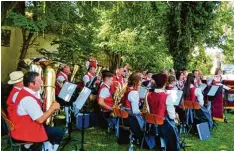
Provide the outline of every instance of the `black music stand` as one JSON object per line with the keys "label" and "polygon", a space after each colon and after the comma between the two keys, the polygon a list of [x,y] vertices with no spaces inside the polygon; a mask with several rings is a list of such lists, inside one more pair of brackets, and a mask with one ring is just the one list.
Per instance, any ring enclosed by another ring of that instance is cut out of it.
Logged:
{"label": "black music stand", "polygon": [[[85,103],[89,97],[92,91],[91,89],[92,89],[95,82],[97,78],[98,77],[94,77],[90,82],[91,83],[88,83],[86,87],[83,88],[75,102],[76,106],[77,109],[83,113],[82,116],[82,125],[81,132],[82,136],[81,143],[81,147],[79,151],[85,151],[84,148],[84,130],[85,126],[84,128],[85,120],[85,112],[87,112],[86,109]],[[76,151],[78,151],[77,148],[76,146]]]}
{"label": "black music stand", "polygon": [[227,116],[227,111],[226,106],[227,108],[228,95],[227,91],[228,91],[232,88],[226,87],[228,86],[223,85],[224,93],[225,93],[224,98],[225,96],[224,105],[224,122],[227,123],[228,123],[227,117],[226,114]]}
{"label": "black music stand", "polygon": [[[74,98],[76,97],[75,92],[77,89],[77,85],[72,83],[66,82],[65,83],[60,92],[58,96],[58,97],[61,103],[61,99],[63,101],[62,105],[65,107],[69,107],[68,114],[69,117],[68,122],[68,128],[67,126],[68,133],[68,137],[62,140],[66,142],[64,143],[62,148],[60,149],[62,150],[64,149],[66,145],[70,143],[72,141],[80,141],[77,139],[75,139],[71,137],[73,123],[72,125],[72,113],[73,103],[75,99]],[[64,103],[65,102],[67,103]]]}

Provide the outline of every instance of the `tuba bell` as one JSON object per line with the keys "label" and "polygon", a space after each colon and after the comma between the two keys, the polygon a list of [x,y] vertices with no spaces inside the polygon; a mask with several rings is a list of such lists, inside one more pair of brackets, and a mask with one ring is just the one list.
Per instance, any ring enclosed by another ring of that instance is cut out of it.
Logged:
{"label": "tuba bell", "polygon": [[[55,100],[55,90],[56,74],[56,70],[53,63],[43,63],[45,68],[44,73],[43,79],[44,95],[44,106],[43,104],[44,111],[47,111]],[[53,115],[46,120],[46,125],[54,126],[53,125]]]}

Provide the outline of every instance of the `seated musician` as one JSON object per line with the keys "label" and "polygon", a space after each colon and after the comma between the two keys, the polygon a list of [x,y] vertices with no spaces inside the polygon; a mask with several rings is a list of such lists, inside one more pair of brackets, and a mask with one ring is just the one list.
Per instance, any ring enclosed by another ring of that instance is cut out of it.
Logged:
{"label": "seated musician", "polygon": [[113,83],[110,89],[111,89],[111,93],[114,94],[117,88],[118,87],[122,88],[123,87],[125,83],[124,76],[123,77],[124,73],[124,68],[122,67],[118,67],[116,70],[115,76],[114,74],[113,77]]}
{"label": "seated musician", "polygon": [[[200,104],[201,108],[199,111],[196,111],[198,120],[201,119],[205,119],[205,121],[209,123],[210,129],[213,125],[213,122],[211,116],[209,112],[204,106],[204,102],[203,95],[201,91],[201,89],[195,87],[194,82],[195,76],[191,73],[189,73],[187,77],[187,80],[185,84],[184,91],[184,100],[189,100],[194,102],[198,102]],[[187,122],[190,122],[190,120],[193,124],[193,119],[189,119],[189,116],[186,115],[186,118]]]}
{"label": "seated musician", "polygon": [[146,73],[145,77],[143,79],[142,85],[143,85],[148,88],[151,88],[152,86],[152,78],[151,78],[153,74],[151,70],[150,72],[149,69]]}
{"label": "seated musician", "polygon": [[195,77],[194,82],[194,86],[198,88],[199,86],[202,82],[201,81],[201,77],[199,75],[199,71],[197,70],[193,70],[192,72]]}
{"label": "seated musician", "polygon": [[168,82],[166,88],[168,90],[178,90],[178,88],[176,86],[176,80],[174,75],[169,75],[168,80]]}
{"label": "seated musician", "polygon": [[[61,104],[59,105],[63,105],[65,106],[64,108],[66,115],[66,125],[67,127],[67,123],[69,122],[69,107],[68,107],[69,105],[63,100],[58,97],[59,94],[62,88],[64,83],[70,81],[68,80],[68,76],[69,76],[71,72],[70,71],[70,67],[67,65],[66,64],[63,68],[63,70],[58,73],[57,76],[55,86],[55,90],[56,100]],[[68,132],[67,130],[66,133]]]}
{"label": "seated musician", "polygon": [[13,84],[13,88],[10,93],[7,100],[6,105],[7,103],[7,108],[8,116],[11,117],[13,106],[13,105],[15,102],[15,100],[18,94],[21,89],[22,88],[24,87],[23,82],[23,76],[24,76],[22,71],[15,71],[11,73],[10,72],[9,78],[10,76],[10,81],[9,79],[8,84]]}
{"label": "seated musician", "polygon": [[140,101],[139,92],[138,92],[140,88],[141,84],[141,78],[138,73],[132,73],[129,77],[127,87],[123,97],[121,101],[122,105],[122,106],[129,114],[129,122],[131,129],[133,132],[136,138],[140,139],[142,137],[142,133],[141,129],[142,129],[144,125],[144,121],[142,118],[140,109],[139,104]]}
{"label": "seated musician", "polygon": [[102,73],[103,82],[98,91],[98,94],[97,99],[99,106],[100,104],[102,114],[105,120],[107,120],[109,126],[114,129],[115,123],[114,119],[112,118],[111,118],[110,114],[112,110],[113,104],[114,106],[114,101],[111,93],[110,88],[113,82],[113,74],[111,72],[107,71],[103,72]]}
{"label": "seated musician", "polygon": [[11,134],[14,140],[18,142],[44,142],[45,151],[47,149],[51,151],[53,150],[57,150],[61,141],[63,137],[63,133],[61,129],[54,127],[50,127],[43,124],[54,112],[60,108],[59,103],[54,103],[50,106],[49,110],[43,113],[41,104],[40,99],[36,95],[40,88],[42,82],[41,77],[38,73],[34,72],[29,72],[24,75],[23,82],[25,86],[19,92],[14,103],[12,112],[12,116],[10,119],[14,125],[14,129]]}
{"label": "seated musician", "polygon": [[95,76],[96,70],[96,68],[92,66],[91,65],[88,69],[88,72],[84,75],[83,80],[85,86],[89,81],[91,81],[91,79]]}
{"label": "seated musician", "polygon": [[147,100],[149,107],[149,112],[157,115],[164,119],[164,123],[163,125],[158,127],[158,132],[159,136],[163,138],[165,142],[167,151],[178,151],[180,148],[179,140],[178,131],[175,125],[174,120],[176,118],[176,114],[175,109],[173,105],[171,97],[166,93],[165,88],[167,80],[167,76],[164,74],[157,74],[152,76],[156,83],[156,88],[153,92],[149,92],[147,96]]}
{"label": "seated musician", "polygon": [[176,85],[179,90],[183,90],[185,81],[185,76],[183,72],[181,71],[177,71],[176,74],[176,78],[177,82],[176,80]]}

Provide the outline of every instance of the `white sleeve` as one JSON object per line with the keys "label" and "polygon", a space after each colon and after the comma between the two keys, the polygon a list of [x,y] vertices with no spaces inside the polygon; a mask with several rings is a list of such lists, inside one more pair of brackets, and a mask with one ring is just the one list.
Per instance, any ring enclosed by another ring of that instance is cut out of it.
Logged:
{"label": "white sleeve", "polygon": [[108,88],[105,88],[101,89],[99,96],[100,97],[105,99],[106,98],[110,96],[110,92],[109,92]]}
{"label": "white sleeve", "polygon": [[176,114],[175,113],[175,109],[173,103],[173,101],[171,95],[168,95],[167,100],[166,98],[166,103],[168,115],[170,119],[175,119]]}
{"label": "white sleeve", "polygon": [[65,79],[63,76],[58,76],[57,79],[57,81],[59,81],[63,82]]}
{"label": "white sleeve", "polygon": [[89,66],[89,61],[87,61],[85,65],[87,70],[88,70]]}
{"label": "white sleeve", "polygon": [[128,95],[128,99],[131,103],[132,109],[133,114],[139,114],[140,113],[139,106],[139,98],[140,100],[138,91],[131,91]]}
{"label": "white sleeve", "polygon": [[83,78],[83,81],[86,86],[87,82],[89,82],[89,78],[86,74]]}
{"label": "white sleeve", "polygon": [[203,106],[204,105],[204,101],[203,96],[201,89],[197,88],[195,90],[195,94],[200,105]]}
{"label": "white sleeve", "polygon": [[42,112],[41,108],[35,99],[29,96],[24,98],[22,99],[24,100],[21,100],[17,110],[17,113],[20,115],[29,115],[32,119],[34,121],[42,116],[43,116],[43,110]]}
{"label": "white sleeve", "polygon": [[17,96],[19,92],[17,92],[13,95],[12,100],[12,102],[15,103],[16,99]]}

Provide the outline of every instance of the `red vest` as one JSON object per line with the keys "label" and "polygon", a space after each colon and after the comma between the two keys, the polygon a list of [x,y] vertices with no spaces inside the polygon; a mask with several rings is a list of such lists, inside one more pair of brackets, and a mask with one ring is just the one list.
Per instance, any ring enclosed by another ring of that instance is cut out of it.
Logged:
{"label": "red vest", "polygon": [[126,92],[125,93],[121,101],[121,103],[122,103],[124,107],[131,109],[132,108],[131,103],[128,99],[128,96],[131,91],[134,91],[134,89],[130,89]]}
{"label": "red vest", "polygon": [[196,87],[192,87],[191,89],[190,87],[190,91],[189,100],[195,102],[197,101],[197,98],[195,94]]}
{"label": "red vest", "polygon": [[89,61],[89,67],[95,67],[96,68],[97,67],[97,63],[95,59],[94,61]]}
{"label": "red vest", "polygon": [[[112,94],[111,96],[110,94],[110,96],[104,99],[105,104],[109,106],[110,107],[112,107],[114,105],[114,101],[112,97]],[[105,84],[102,84],[99,89],[98,92],[98,97],[97,101],[99,101],[99,97],[100,93],[103,88],[108,88],[108,89],[110,93],[111,94],[110,90],[109,89]],[[103,111],[103,112],[107,112],[110,110],[101,107]]]}
{"label": "red vest", "polygon": [[14,104],[12,100],[15,93],[19,92],[20,90],[14,87],[13,88],[10,93],[7,100],[6,104],[8,105],[7,110],[9,119],[11,117],[12,117],[13,110],[13,106]]}
{"label": "red vest", "polygon": [[166,90],[172,90],[174,87],[171,85],[170,85],[166,87]]}
{"label": "red vest", "polygon": [[89,82],[91,80],[93,76],[87,73],[84,75],[87,75],[89,78]]}
{"label": "red vest", "polygon": [[13,106],[13,115],[10,119],[14,124],[14,129],[11,133],[11,134],[14,139],[31,142],[43,142],[47,140],[48,138],[45,130],[43,124],[40,124],[35,121],[33,121],[29,115],[27,115],[19,116],[17,113],[17,109],[20,102],[24,97],[28,96],[32,97],[36,100],[40,107],[41,107],[40,100],[38,99],[30,93],[23,88],[22,88],[19,93],[16,100],[14,105]]}
{"label": "red vest", "polygon": [[150,112],[159,116],[163,118],[167,116],[166,101],[168,95],[164,92],[157,93],[155,92],[149,92],[147,98],[148,103],[150,110]]}
{"label": "red vest", "polygon": [[122,88],[124,84],[124,80],[123,76],[117,77],[115,74],[113,77],[113,81],[118,81],[120,84]]}
{"label": "red vest", "polygon": [[[58,95],[59,94],[61,89],[57,83],[56,81],[55,85],[56,89],[55,87],[55,94]],[[68,81],[67,77],[63,74],[65,73],[60,72],[59,73],[56,78],[60,77],[58,76],[63,76],[66,82],[67,81]]]}

